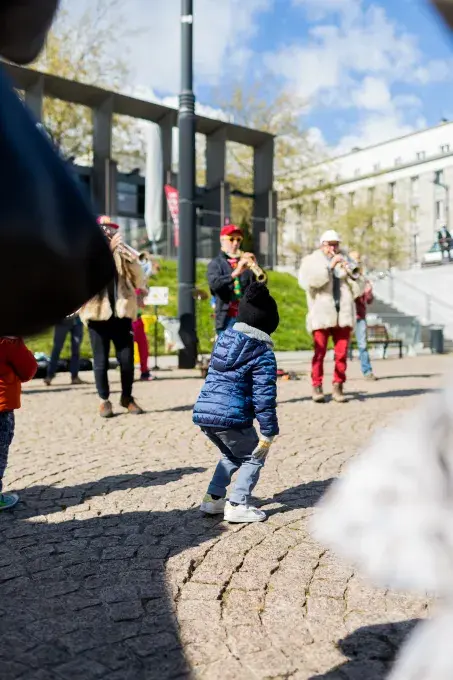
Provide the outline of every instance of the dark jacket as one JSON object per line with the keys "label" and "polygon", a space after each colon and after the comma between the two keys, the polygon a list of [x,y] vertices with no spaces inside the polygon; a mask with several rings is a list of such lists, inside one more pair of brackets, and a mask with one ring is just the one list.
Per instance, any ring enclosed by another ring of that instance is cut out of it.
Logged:
{"label": "dark jacket", "polygon": [[202,427],[216,427],[228,429],[241,429],[251,427],[255,417],[259,423],[261,434],[269,437],[277,435],[279,431],[276,409],[276,393],[277,367],[270,337],[262,331],[242,323],[237,323],[220,336],[214,348],[206,380],[194,408],[193,415],[193,422]]}
{"label": "dark jacket", "polygon": [[[218,256],[209,263],[207,273],[208,283],[212,294],[216,299],[215,319],[216,323],[216,330],[224,330],[227,321],[229,304],[234,301],[234,281],[231,276],[232,270],[231,266],[225,253],[220,252]],[[242,292],[256,279],[253,274],[248,268],[239,276]]]}
{"label": "dark jacket", "polygon": [[367,313],[367,305],[371,305],[374,300],[374,296],[372,291],[369,291],[361,296],[355,300],[357,317],[357,320],[362,320],[366,319]]}

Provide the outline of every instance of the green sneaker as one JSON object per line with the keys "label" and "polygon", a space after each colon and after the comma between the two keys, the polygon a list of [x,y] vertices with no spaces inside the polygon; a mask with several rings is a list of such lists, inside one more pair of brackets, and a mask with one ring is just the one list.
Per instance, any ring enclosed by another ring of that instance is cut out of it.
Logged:
{"label": "green sneaker", "polygon": [[9,493],[7,494],[0,494],[0,511],[10,509],[14,507],[18,503],[19,499],[19,495],[14,493]]}

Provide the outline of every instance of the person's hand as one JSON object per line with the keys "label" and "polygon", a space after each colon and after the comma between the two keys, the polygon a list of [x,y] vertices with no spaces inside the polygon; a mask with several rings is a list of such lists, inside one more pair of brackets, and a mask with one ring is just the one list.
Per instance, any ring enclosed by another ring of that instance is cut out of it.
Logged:
{"label": "person's hand", "polygon": [[232,277],[234,278],[240,276],[243,272],[248,266],[249,264],[249,260],[243,256],[239,259],[239,261],[235,269],[232,273]]}
{"label": "person's hand", "polygon": [[333,269],[340,263],[344,261],[344,259],[342,255],[341,254],[337,254],[331,259],[330,264],[331,269]]}
{"label": "person's hand", "polygon": [[123,243],[123,240],[121,234],[117,232],[113,236],[110,241],[110,248],[113,253],[119,245]]}
{"label": "person's hand", "polygon": [[252,453],[252,457],[259,459],[264,459],[267,455],[274,438],[275,437],[266,437],[261,434],[258,444]]}
{"label": "person's hand", "polygon": [[365,285],[364,293],[367,294],[371,293],[372,291],[372,286],[370,282],[368,280]]}

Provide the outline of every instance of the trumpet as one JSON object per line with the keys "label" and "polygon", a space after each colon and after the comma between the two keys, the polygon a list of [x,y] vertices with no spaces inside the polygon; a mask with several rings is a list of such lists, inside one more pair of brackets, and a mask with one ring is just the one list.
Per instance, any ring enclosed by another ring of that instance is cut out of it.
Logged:
{"label": "trumpet", "polygon": [[[134,262],[138,261],[140,254],[139,252],[127,244],[121,243],[116,249],[126,260],[130,262]],[[100,224],[101,227],[108,240],[111,241],[115,233],[119,233],[117,231],[110,228],[108,224]]]}
{"label": "trumpet", "polygon": [[341,253],[344,259],[336,266],[342,268],[346,272],[347,276],[353,280],[357,280],[361,274],[361,269],[359,264],[353,259],[345,253]]}
{"label": "trumpet", "polygon": [[251,254],[245,253],[240,250],[238,254],[240,258],[245,258],[247,261],[247,266],[252,272],[255,276],[257,282],[263,284],[267,282],[268,277],[265,271],[260,267],[256,261],[255,257]]}

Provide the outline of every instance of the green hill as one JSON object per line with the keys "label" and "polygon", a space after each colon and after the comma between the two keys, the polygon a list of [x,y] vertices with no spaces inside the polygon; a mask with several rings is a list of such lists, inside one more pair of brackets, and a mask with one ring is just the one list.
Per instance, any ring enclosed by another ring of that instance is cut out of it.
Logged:
{"label": "green hill", "polygon": [[[279,306],[280,320],[279,328],[273,337],[276,345],[276,350],[285,351],[292,351],[312,348],[311,338],[305,329],[306,303],[305,294],[299,287],[296,279],[290,275],[271,271],[269,275],[269,287]],[[158,286],[168,286],[170,290],[169,305],[165,307],[159,307],[159,314],[166,316],[177,316],[177,263],[173,261],[163,261],[159,275],[153,283]],[[212,311],[209,300],[197,302],[198,308],[197,317],[198,333],[203,353],[209,353],[211,348],[211,339],[214,335],[214,321],[212,317]],[[51,330],[27,340],[27,344],[32,351],[50,354],[52,346],[52,339],[53,331]],[[206,264],[197,263],[197,287],[209,293],[206,277]],[[91,356],[88,335],[85,331],[82,347],[82,356]],[[164,353],[163,329],[159,324],[158,328],[159,344],[159,354]],[[69,355],[69,338],[62,353],[63,358]],[[150,344],[152,347],[153,330],[153,325],[150,334]]]}

